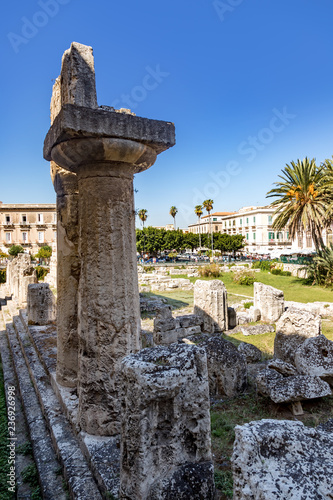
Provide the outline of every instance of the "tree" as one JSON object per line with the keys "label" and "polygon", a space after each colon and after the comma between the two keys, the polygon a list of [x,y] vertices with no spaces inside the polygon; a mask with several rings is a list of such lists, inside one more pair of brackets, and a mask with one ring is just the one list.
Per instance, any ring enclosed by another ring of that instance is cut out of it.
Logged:
{"label": "tree", "polygon": [[183,236],[183,244],[184,248],[190,248],[192,251],[198,248],[198,246],[201,246],[200,241],[199,243],[200,233],[199,235],[194,233],[185,233]]}
{"label": "tree", "polygon": [[48,259],[51,257],[52,253],[52,249],[50,246],[46,245],[42,247],[41,247],[35,257],[41,259]]}
{"label": "tree", "polygon": [[[141,220],[143,226],[143,230],[144,230],[144,223],[147,219],[148,215],[148,211],[145,209],[140,209],[138,212],[139,219]],[[143,251],[145,254],[145,233],[143,232],[143,238],[144,236],[143,245]]]}
{"label": "tree", "polygon": [[201,217],[203,213],[202,206],[203,205],[196,205],[194,211],[198,218],[199,226],[199,247],[201,247],[201,227],[200,225],[201,221]]}
{"label": "tree", "polygon": [[213,208],[213,203],[215,202],[211,199],[208,199],[204,201],[202,205],[206,210],[209,216],[209,223],[211,238],[211,243],[212,255],[213,253],[213,240],[212,227],[210,213]]}
{"label": "tree", "polygon": [[138,212],[139,219],[141,220],[141,221],[144,229],[144,223],[147,219],[148,215],[148,211],[145,209],[140,209]]}
{"label": "tree", "polygon": [[174,221],[174,230],[176,230],[176,214],[178,213],[178,209],[174,206],[173,205],[170,209],[170,212],[169,212],[172,217],[173,217]]}
{"label": "tree", "polygon": [[272,225],[273,229],[280,230],[288,226],[290,235],[293,239],[299,233],[310,232],[313,241],[317,250],[324,246],[322,235],[322,228],[327,222],[325,215],[328,203],[327,188],[324,181],[324,166],[317,167],[314,159],[310,160],[306,158],[301,161],[298,159],[296,163],[292,162],[283,169],[279,177],[283,180],[275,183],[275,187],[267,193],[267,197],[274,197],[278,198],[270,205],[276,207],[275,214],[277,216]]}
{"label": "tree", "polygon": [[22,246],[18,245],[13,245],[9,248],[8,253],[8,254],[15,257],[20,253],[24,253],[24,250]]}

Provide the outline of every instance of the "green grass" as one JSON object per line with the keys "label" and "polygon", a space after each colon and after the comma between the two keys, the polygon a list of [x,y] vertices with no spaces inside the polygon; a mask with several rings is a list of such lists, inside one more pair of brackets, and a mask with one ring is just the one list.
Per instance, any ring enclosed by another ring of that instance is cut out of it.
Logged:
{"label": "green grass", "polygon": [[[284,291],[285,300],[290,301],[295,301],[304,303],[317,301],[324,302],[333,302],[333,289],[307,285],[303,279],[298,278],[291,276],[286,276],[272,275],[265,271],[260,272],[255,274],[257,281],[258,281]],[[226,286],[228,292],[253,297],[253,285],[239,285],[233,282],[233,272],[229,273],[225,273],[219,278]],[[198,279],[210,280],[215,278],[198,278],[189,278],[193,284]],[[187,277],[185,276],[174,276],[177,277]]]}
{"label": "green grass", "polygon": [[8,484],[7,484],[9,469],[8,459],[9,455],[8,452],[9,448],[7,447],[8,441],[7,410],[6,404],[4,383],[2,365],[0,360],[0,496],[1,500],[10,500],[14,499],[15,495],[8,491]]}
{"label": "green grass", "polygon": [[175,289],[177,290],[170,292],[163,291],[165,292],[146,292],[141,295],[147,297],[151,297],[155,296],[166,299],[167,303],[174,309],[179,309],[184,307],[193,306],[193,291],[179,290]]}

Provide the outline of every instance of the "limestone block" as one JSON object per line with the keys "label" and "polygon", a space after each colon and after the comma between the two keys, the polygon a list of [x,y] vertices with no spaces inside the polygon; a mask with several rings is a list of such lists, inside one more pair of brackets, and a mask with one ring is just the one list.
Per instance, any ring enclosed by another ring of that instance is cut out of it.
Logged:
{"label": "limestone block", "polygon": [[246,387],[247,381],[247,368],[245,359],[238,351],[235,345],[217,335],[214,336],[202,335],[194,339],[199,346],[205,349],[207,356],[207,360],[210,396],[219,396],[226,395],[231,397],[243,392]]}
{"label": "limestone block", "polygon": [[295,353],[299,346],[308,338],[315,337],[321,334],[321,320],[320,316],[315,316],[309,311],[293,309],[290,308],[284,313],[276,324],[276,335],[274,343],[274,356],[289,363],[294,364]]}
{"label": "limestone block", "polygon": [[174,317],[173,319],[171,308],[170,306],[165,305],[165,306],[160,308],[155,318],[154,319],[154,332],[162,332],[166,331],[173,330],[176,328],[176,321]]}
{"label": "limestone block", "polygon": [[319,428],[305,427],[303,423],[287,420],[283,421],[267,419],[253,422],[234,428],[236,434],[232,459],[232,465],[234,484],[234,499],[245,500],[255,499],[266,500],[330,499],[333,489],[333,434]]}
{"label": "limestone block", "polygon": [[294,366],[281,360],[281,359],[276,358],[271,360],[270,360],[267,365],[268,368],[275,370],[279,373],[286,376],[297,375],[298,372]]}
{"label": "limestone block", "polygon": [[319,335],[319,336],[307,339],[300,345],[295,354],[295,365],[299,373],[316,376],[328,381],[333,381],[333,342],[329,340],[323,335]]}
{"label": "limestone block", "polygon": [[253,335],[258,335],[268,333],[273,333],[275,330],[273,325],[261,324],[260,325],[256,325],[240,326],[237,330],[246,336]]}
{"label": "limestone block", "polygon": [[200,325],[202,325],[202,318],[198,315],[194,314],[190,314],[188,315],[179,316],[176,318],[179,322],[179,326],[182,328],[186,328],[193,327]]}
{"label": "limestone block", "polygon": [[239,353],[243,355],[247,363],[253,363],[260,362],[262,358],[262,352],[255,346],[254,345],[243,342],[241,342],[237,348]]}
{"label": "limestone block", "polygon": [[257,322],[260,321],[261,317],[261,313],[259,309],[255,308],[252,305],[249,310],[251,317],[253,322]]}
{"label": "limestone block", "polygon": [[268,285],[265,285],[259,282],[254,282],[254,308],[260,310],[261,316],[261,321],[267,321],[276,322],[284,312],[284,296],[283,291],[277,289]]}
{"label": "limestone block", "polygon": [[123,359],[121,367],[122,377],[122,431],[121,454],[120,499],[140,500],[145,499],[169,499],[173,498],[214,499],[213,469],[211,453],[208,378],[206,356],[204,350],[192,345],[179,344],[170,346],[143,350],[137,354],[128,356]]}
{"label": "limestone block", "polygon": [[28,321],[28,325],[45,325],[55,323],[56,317],[56,303],[55,298],[47,283],[40,283],[36,284],[32,284],[28,285],[27,307]]}
{"label": "limestone block", "polygon": [[236,310],[232,307],[229,306],[227,309],[228,317],[228,328],[231,329],[237,326],[237,315]]}
{"label": "limestone block", "polygon": [[307,375],[295,375],[286,377],[274,369],[267,368],[257,374],[257,386],[258,390],[261,394],[269,396],[275,403],[283,403],[318,398],[332,394],[329,384],[320,378]]}
{"label": "limestone block", "polygon": [[203,330],[207,333],[212,333],[224,331],[228,329],[227,293],[226,288],[222,281],[218,280],[205,281],[203,280],[197,280],[194,287],[194,313],[200,316],[203,321]]}
{"label": "limestone block", "polygon": [[26,306],[27,301],[28,287],[31,284],[37,283],[37,274],[35,268],[32,267],[34,266],[31,266],[25,270],[21,279],[21,286],[19,292],[19,302],[23,307]]}
{"label": "limestone block", "polygon": [[153,332],[153,336],[154,344],[157,345],[168,345],[177,342],[179,338],[183,336],[179,329],[174,329],[170,330],[160,331],[155,331]]}

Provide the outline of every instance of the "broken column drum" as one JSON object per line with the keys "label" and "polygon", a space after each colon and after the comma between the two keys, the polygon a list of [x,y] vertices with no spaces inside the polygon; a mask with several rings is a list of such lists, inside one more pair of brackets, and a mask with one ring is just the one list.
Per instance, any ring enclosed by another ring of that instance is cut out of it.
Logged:
{"label": "broken column drum", "polygon": [[[94,71],[83,61],[89,48],[73,43],[70,50],[72,55],[67,61],[66,71],[62,70],[62,87],[71,93],[76,92],[83,94],[81,105],[61,102],[62,106],[49,131],[44,144],[44,157],[69,171],[77,174],[79,195],[79,252],[81,263],[78,306],[79,366],[78,384],[79,406],[79,422],[83,430],[91,434],[110,435],[119,433],[120,425],[119,387],[118,374],[120,363],[124,356],[139,350],[140,316],[137,269],[133,175],[150,167],[155,161],[157,155],[175,144],[174,127],[172,123],[151,120],[115,111],[111,108],[96,108],[94,99],[89,100],[89,92],[94,92]],[[80,64],[84,69],[80,74]]]}

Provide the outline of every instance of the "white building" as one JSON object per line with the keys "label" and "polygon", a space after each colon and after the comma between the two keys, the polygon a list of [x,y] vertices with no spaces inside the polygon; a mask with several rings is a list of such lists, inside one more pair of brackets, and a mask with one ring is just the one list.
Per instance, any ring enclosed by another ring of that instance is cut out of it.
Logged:
{"label": "white building", "polygon": [[[220,232],[232,235],[241,234],[244,236],[246,242],[245,251],[251,253],[267,254],[276,251],[290,250],[292,247],[292,243],[290,239],[288,230],[277,231],[272,229],[275,208],[250,206],[242,208],[237,212],[218,212],[211,214],[213,232]],[[201,233],[209,233],[209,223],[208,216],[204,216],[200,226]],[[189,225],[189,232],[199,233],[199,223]]]}

